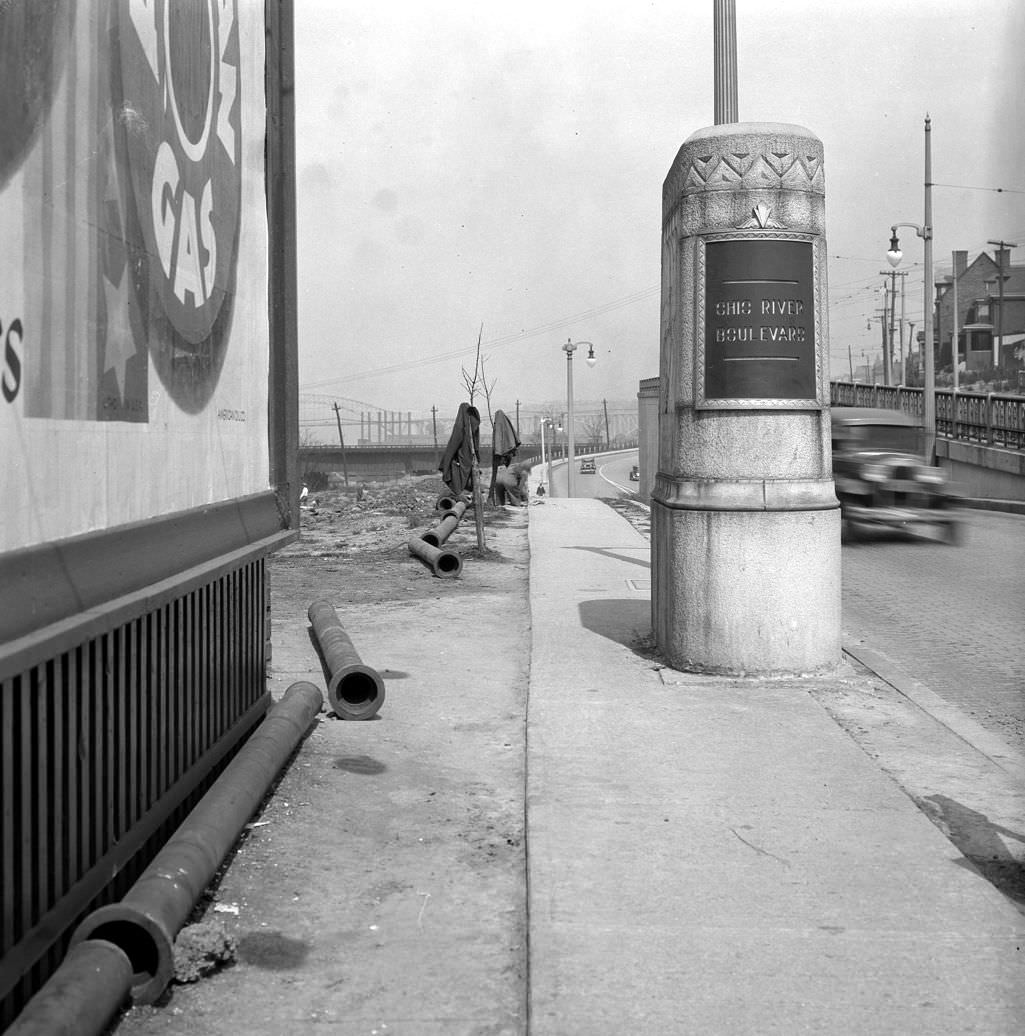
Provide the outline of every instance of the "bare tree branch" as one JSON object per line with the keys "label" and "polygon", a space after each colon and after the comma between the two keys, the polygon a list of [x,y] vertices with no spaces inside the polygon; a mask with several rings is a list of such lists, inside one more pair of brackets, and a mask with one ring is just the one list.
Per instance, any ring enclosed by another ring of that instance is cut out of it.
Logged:
{"label": "bare tree branch", "polygon": [[498,379],[492,379],[490,385],[488,384],[484,370],[484,357],[481,361],[482,389],[485,396],[487,412],[490,424],[493,431],[494,427],[494,420],[491,407],[491,396]]}
{"label": "bare tree branch", "polygon": [[478,379],[482,377],[482,370],[481,345],[483,329],[483,322],[480,328],[476,347],[475,364],[472,376],[468,372],[465,367],[461,369],[461,375],[469,397],[469,404],[474,406],[474,400],[478,385]]}

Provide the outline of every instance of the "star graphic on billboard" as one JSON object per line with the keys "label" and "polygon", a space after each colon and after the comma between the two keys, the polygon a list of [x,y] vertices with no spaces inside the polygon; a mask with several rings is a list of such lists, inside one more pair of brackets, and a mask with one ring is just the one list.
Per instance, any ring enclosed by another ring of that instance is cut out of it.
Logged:
{"label": "star graphic on billboard", "polygon": [[106,305],[107,328],[104,344],[103,372],[113,370],[123,400],[125,392],[125,366],[137,351],[131,325],[128,294],[124,287],[124,276],[115,284],[104,275],[103,280],[103,288]]}

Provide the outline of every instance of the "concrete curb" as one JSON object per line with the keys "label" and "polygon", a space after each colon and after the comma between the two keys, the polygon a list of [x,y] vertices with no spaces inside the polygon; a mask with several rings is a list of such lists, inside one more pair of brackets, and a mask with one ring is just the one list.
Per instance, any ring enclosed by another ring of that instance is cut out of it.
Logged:
{"label": "concrete curb", "polygon": [[1002,738],[984,728],[960,709],[948,703],[923,683],[903,671],[884,655],[844,634],[842,650],[878,677],[1001,769],[1010,777],[1020,782],[1025,788],[1025,767],[1016,753]]}
{"label": "concrete curb", "polygon": [[1007,500],[995,500],[979,498],[963,498],[958,502],[961,506],[972,509],[1001,512],[1025,515],[1025,501]]}

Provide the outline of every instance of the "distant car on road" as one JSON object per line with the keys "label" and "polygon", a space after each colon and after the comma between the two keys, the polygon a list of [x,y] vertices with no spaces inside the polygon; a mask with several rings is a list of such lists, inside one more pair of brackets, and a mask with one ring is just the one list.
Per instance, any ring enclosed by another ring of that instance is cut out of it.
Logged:
{"label": "distant car on road", "polygon": [[871,526],[916,532],[927,526],[939,529],[947,543],[960,542],[960,517],[950,509],[958,505],[943,469],[927,464],[922,454],[921,430],[907,415],[895,410],[854,407],[834,407],[831,412],[833,470],[837,496],[840,502],[844,537],[851,540],[861,527]]}
{"label": "distant car on road", "polygon": [[639,481],[639,465],[634,465],[631,469],[629,475],[629,480],[634,481]]}
{"label": "distant car on road", "polygon": [[596,474],[596,468],[595,461],[590,458],[581,459],[579,470],[581,474]]}

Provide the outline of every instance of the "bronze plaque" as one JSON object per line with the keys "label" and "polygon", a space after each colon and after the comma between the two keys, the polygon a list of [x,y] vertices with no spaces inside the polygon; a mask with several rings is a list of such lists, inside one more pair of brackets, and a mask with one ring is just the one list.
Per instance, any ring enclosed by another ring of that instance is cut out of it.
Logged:
{"label": "bronze plaque", "polygon": [[770,406],[798,400],[817,403],[814,253],[812,241],[771,238],[746,238],[704,241],[704,276],[703,335],[698,346],[703,348],[703,363],[699,363],[698,405],[715,406],[719,401],[736,407],[738,401],[755,401]]}

